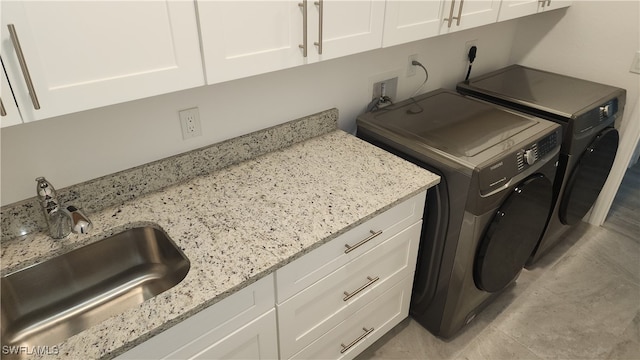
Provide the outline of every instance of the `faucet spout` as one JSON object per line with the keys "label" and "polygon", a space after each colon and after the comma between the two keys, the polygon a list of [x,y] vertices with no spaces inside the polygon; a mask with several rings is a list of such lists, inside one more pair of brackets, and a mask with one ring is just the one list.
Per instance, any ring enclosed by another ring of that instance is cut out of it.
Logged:
{"label": "faucet spout", "polygon": [[43,177],[37,177],[37,194],[41,204],[51,237],[55,239],[62,239],[69,235],[70,232],[85,234],[92,228],[92,223],[84,213],[74,206],[63,206],[61,202],[57,199],[57,194],[53,186]]}

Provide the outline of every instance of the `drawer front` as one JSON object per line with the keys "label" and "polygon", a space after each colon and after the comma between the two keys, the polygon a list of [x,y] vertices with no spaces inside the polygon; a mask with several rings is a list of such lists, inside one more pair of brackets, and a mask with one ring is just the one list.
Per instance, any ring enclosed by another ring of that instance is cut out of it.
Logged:
{"label": "drawer front", "polygon": [[291,358],[295,359],[351,359],[360,353],[401,321],[408,316],[409,306],[413,276],[411,275],[406,277],[393,287],[334,328]]}
{"label": "drawer front", "polygon": [[280,349],[282,358],[288,358],[318,338],[406,277],[414,274],[422,220],[418,222],[350,262],[278,306],[278,318],[280,326]]}
{"label": "drawer front", "polygon": [[209,307],[117,357],[117,359],[154,359],[177,358],[191,358],[245,325],[273,308],[275,298],[274,294],[273,275],[266,277]]}
{"label": "drawer front", "polygon": [[281,303],[300,291],[308,287],[353,259],[366,252],[421,219],[423,215],[426,192],[422,192],[375,217],[364,223],[359,225],[282,268],[276,271],[276,290],[278,303]]}

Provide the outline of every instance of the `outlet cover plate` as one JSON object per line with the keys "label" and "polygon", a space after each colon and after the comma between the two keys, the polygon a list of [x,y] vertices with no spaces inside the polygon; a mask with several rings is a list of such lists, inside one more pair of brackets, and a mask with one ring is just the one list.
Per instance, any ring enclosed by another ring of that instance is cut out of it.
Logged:
{"label": "outlet cover plate", "polygon": [[188,139],[194,137],[201,136],[202,134],[198,107],[193,108],[187,109],[179,111],[179,117],[181,124],[183,139]]}
{"label": "outlet cover plate", "polygon": [[477,46],[475,47],[479,48],[478,43],[478,39],[474,39],[466,42],[465,43],[465,50],[463,56],[463,58],[464,62],[468,62],[469,60],[468,54],[472,46]]}

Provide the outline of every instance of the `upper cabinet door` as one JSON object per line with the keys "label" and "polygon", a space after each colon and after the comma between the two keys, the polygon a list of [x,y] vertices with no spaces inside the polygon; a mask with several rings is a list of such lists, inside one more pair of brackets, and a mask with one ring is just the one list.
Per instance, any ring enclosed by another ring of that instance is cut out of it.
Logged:
{"label": "upper cabinet door", "polygon": [[320,60],[325,60],[375,49],[382,48],[382,42],[384,23],[385,2],[380,0],[307,0],[308,5],[308,30],[309,62]]}
{"label": "upper cabinet door", "polygon": [[503,0],[501,6],[498,21],[508,20],[545,11],[571,6],[572,1],[568,0]]}
{"label": "upper cabinet door", "polygon": [[383,46],[385,47],[418,40],[438,35],[443,17],[443,6],[444,2],[440,0],[432,0],[428,1],[388,1],[386,5],[384,27]]}
{"label": "upper cabinet door", "polygon": [[545,11],[552,10],[561,8],[568,7],[572,4],[572,0],[547,0],[545,1],[541,1],[540,6],[543,8],[540,10]]}
{"label": "upper cabinet door", "polygon": [[303,50],[299,46],[303,44],[303,8],[294,1],[222,1],[198,0],[198,9],[203,53],[206,72],[207,83],[211,84],[287,68],[304,64]]}
{"label": "upper cabinet door", "polygon": [[497,21],[501,1],[497,0],[447,0],[444,2],[443,19],[441,26],[441,34],[458,31],[493,23]]}
{"label": "upper cabinet door", "polygon": [[[1,45],[3,61],[24,120],[26,122],[194,87],[204,84],[194,2],[184,1],[101,1],[2,1],[2,26]],[[9,27],[15,30],[12,37]]]}
{"label": "upper cabinet door", "polygon": [[541,0],[503,0],[501,4],[500,13],[497,21],[502,21],[533,14],[537,14],[539,5],[541,2]]}

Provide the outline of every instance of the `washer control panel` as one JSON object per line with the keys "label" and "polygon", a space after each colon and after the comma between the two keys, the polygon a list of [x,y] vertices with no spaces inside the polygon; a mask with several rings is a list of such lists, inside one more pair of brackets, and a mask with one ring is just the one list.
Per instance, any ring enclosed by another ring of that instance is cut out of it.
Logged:
{"label": "washer control panel", "polygon": [[510,182],[512,178],[526,171],[532,166],[536,166],[550,154],[554,154],[558,149],[562,139],[560,126],[556,125],[555,130],[534,142],[523,142],[520,146],[512,147],[513,151],[508,153],[477,170],[478,171],[479,189],[481,194],[488,194]]}
{"label": "washer control panel", "polygon": [[554,150],[558,145],[558,132],[554,132],[546,137],[524,149],[516,153],[517,168],[519,172],[532,165],[538,160]]}

